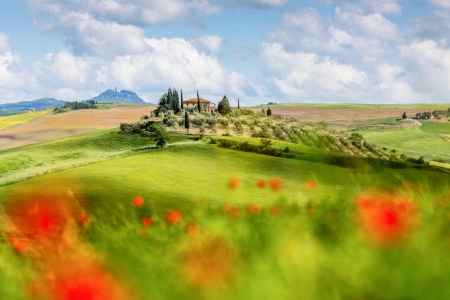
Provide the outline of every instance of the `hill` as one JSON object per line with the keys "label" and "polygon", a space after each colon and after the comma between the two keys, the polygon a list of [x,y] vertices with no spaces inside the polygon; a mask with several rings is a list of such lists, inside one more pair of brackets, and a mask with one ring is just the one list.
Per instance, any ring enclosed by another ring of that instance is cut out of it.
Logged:
{"label": "hill", "polygon": [[95,97],[90,100],[93,100],[99,102],[118,102],[122,103],[139,104],[148,104],[143,100],[135,93],[131,91],[123,90],[119,91],[115,90],[111,90],[109,89]]}
{"label": "hill", "polygon": [[53,98],[42,98],[37,100],[27,101],[22,101],[15,103],[8,103],[0,105],[0,114],[11,114],[29,110],[30,108],[34,108],[36,110],[52,109],[58,107],[60,107],[64,105],[66,101],[62,100],[57,100]]}

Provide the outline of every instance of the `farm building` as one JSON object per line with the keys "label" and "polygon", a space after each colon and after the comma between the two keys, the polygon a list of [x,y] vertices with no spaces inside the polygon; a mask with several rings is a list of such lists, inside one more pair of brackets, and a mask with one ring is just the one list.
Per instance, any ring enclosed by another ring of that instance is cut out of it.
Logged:
{"label": "farm building", "polygon": [[[202,107],[202,112],[205,112],[214,113],[216,108],[216,104],[204,99],[200,98],[200,103]],[[197,105],[197,98],[191,98],[187,100],[184,100],[183,103],[183,107],[188,108],[195,108]]]}

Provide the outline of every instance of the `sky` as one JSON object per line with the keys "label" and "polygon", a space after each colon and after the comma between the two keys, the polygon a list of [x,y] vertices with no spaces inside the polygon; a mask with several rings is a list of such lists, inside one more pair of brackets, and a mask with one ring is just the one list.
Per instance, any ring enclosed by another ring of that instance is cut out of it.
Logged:
{"label": "sky", "polygon": [[195,97],[197,89],[201,97],[217,103],[226,95],[232,105],[236,105],[238,97],[241,105],[255,105],[271,102],[354,103],[450,103],[450,0],[444,0],[136,0],[0,0],[0,104],[48,97],[70,101],[89,99],[108,89],[132,90],[147,102],[157,103],[162,94],[170,88],[182,89],[184,98]]}

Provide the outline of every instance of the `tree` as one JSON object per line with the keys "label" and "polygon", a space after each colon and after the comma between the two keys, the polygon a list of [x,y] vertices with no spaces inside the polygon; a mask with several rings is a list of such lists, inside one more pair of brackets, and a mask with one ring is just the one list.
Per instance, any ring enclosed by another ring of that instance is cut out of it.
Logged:
{"label": "tree", "polygon": [[184,124],[187,131],[189,131],[190,124],[188,123],[190,122],[189,119],[189,115],[187,111],[185,111],[185,117],[184,115],[185,120]]}
{"label": "tree", "polygon": [[430,113],[432,114],[434,118],[438,118],[439,116],[438,112],[435,110],[432,112]]}
{"label": "tree", "polygon": [[237,108],[240,109],[240,102],[238,97],[238,104]]}
{"label": "tree", "polygon": [[272,114],[272,112],[270,108],[267,108],[266,114],[268,115],[266,116],[271,116]]}
{"label": "tree", "polygon": [[181,90],[181,96],[180,94],[181,98],[181,103],[180,101],[181,105],[181,109],[185,108],[183,106],[183,97],[182,88]]}
{"label": "tree", "polygon": [[176,115],[180,112],[179,96],[177,91],[174,87],[172,94],[172,104],[171,102],[172,109]]}
{"label": "tree", "polygon": [[198,101],[197,106],[199,114],[201,111],[200,99],[199,94],[197,89],[197,103]]}
{"label": "tree", "polygon": [[231,108],[229,104],[228,98],[224,95],[221,101],[219,102],[218,106],[218,110],[220,114],[225,115],[230,113],[231,112]]}
{"label": "tree", "polygon": [[407,118],[406,113],[405,111],[402,116],[402,119],[406,119]]}
{"label": "tree", "polygon": [[156,143],[156,145],[162,148],[170,139],[168,133],[163,125],[158,123],[156,123],[151,125],[150,129],[151,135],[150,135],[152,140]]}

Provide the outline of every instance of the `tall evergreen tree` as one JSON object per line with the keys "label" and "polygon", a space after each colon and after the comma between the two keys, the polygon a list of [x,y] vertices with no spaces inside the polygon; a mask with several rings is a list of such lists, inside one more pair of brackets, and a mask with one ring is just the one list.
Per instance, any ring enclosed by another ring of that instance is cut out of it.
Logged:
{"label": "tall evergreen tree", "polygon": [[407,118],[406,113],[405,111],[402,116],[402,119],[406,119]]}
{"label": "tall evergreen tree", "polygon": [[174,88],[172,92],[172,108],[174,112],[174,114],[178,114],[180,111],[179,96],[177,90]]}
{"label": "tall evergreen tree", "polygon": [[167,97],[168,105],[169,109],[172,109],[173,98],[173,94],[171,88],[169,88],[167,93]]}
{"label": "tall evergreen tree", "polygon": [[184,115],[185,121],[185,127],[187,130],[188,132],[189,130],[190,125],[189,122],[190,122],[189,119],[189,115],[187,111],[185,111],[185,117]]}
{"label": "tall evergreen tree", "polygon": [[197,106],[199,114],[201,111],[200,99],[199,94],[197,89],[197,103],[198,101]]}
{"label": "tall evergreen tree", "polygon": [[185,108],[183,106],[183,96],[182,89],[180,90],[181,92],[181,102],[180,100],[181,105],[181,109]]}
{"label": "tall evergreen tree", "polygon": [[236,108],[240,109],[240,102],[238,97],[238,107]]}
{"label": "tall evergreen tree", "polygon": [[270,108],[267,108],[266,114],[268,115],[266,116],[271,116],[272,114],[272,112]]}

